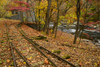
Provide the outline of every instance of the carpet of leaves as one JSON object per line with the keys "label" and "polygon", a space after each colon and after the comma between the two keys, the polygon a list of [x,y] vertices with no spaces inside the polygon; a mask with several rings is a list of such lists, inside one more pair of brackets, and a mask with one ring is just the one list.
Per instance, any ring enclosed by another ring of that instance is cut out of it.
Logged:
{"label": "carpet of leaves", "polygon": [[100,48],[99,48],[96,46],[90,41],[88,42],[83,39],[80,44],[78,44],[79,40],[79,39],[78,37],[77,44],[73,44],[73,42],[74,36],[71,34],[66,33],[59,31],[58,32],[57,36],[58,37],[54,38],[54,35],[50,34],[51,35],[44,35],[46,34],[41,31],[42,32],[40,32],[26,25],[22,25],[22,27],[21,27],[28,36],[30,39],[31,37],[31,39],[37,36],[44,36],[48,38],[45,40],[38,40],[32,39],[35,41],[42,46],[46,48],[51,51],[58,50],[62,51],[61,52],[60,54],[57,54],[62,57],[65,55],[67,55],[71,57],[71,58],[65,60],[67,60],[71,62],[76,65],[78,64],[82,66],[83,67],[99,67],[100,65]]}
{"label": "carpet of leaves", "polygon": [[[31,67],[36,67],[34,66],[39,67],[53,67],[51,65],[45,57],[44,57],[33,47],[32,46],[30,43],[25,40],[14,26],[14,25],[18,24],[19,21],[15,22],[17,21],[14,22],[13,20],[7,20],[0,22],[0,27],[1,25],[0,31],[0,35],[1,33],[0,38],[0,67],[14,67],[13,64],[13,60],[12,59],[10,46],[7,42],[7,38],[6,31],[5,23],[7,23],[7,25],[9,28],[9,38],[10,36],[9,41],[13,43],[16,48],[20,51],[22,55],[26,57],[27,61],[33,66]],[[24,61],[16,52],[15,50],[14,53],[16,58],[16,62],[18,67],[26,67],[26,62],[24,62]]]}
{"label": "carpet of leaves", "polygon": [[[64,57],[66,55],[71,57],[67,59],[66,60],[71,62],[76,65],[78,64],[82,66],[83,67],[100,67],[100,48],[99,48],[93,44],[93,43],[89,41],[90,42],[87,42],[83,40],[82,40],[80,44],[78,44],[79,40],[79,39],[78,37],[77,44],[73,44],[73,42],[74,36],[71,34],[66,33],[59,31],[58,32],[57,36],[58,37],[54,38],[54,35],[50,34],[51,35],[45,35],[45,33],[41,31],[41,32],[38,31],[24,24],[21,27],[22,31],[23,29],[26,34],[27,34],[30,39],[31,37],[31,39],[38,36],[43,36],[47,37],[46,41],[45,39],[43,40],[39,40],[33,39],[35,41],[42,46],[46,48],[51,51],[53,51],[57,50],[61,51],[58,55],[62,57]],[[23,55],[27,57],[27,59],[31,64],[34,63],[33,66],[36,65],[38,65],[35,63],[39,62],[38,64],[42,64],[46,66],[45,67],[49,65],[50,64],[46,65],[47,62],[48,64],[48,61],[35,50],[34,49],[36,48],[32,48],[32,45],[30,44],[23,38],[22,37],[19,33],[15,28],[15,27],[12,25],[20,23],[18,22],[20,21],[8,20],[0,20],[0,66],[6,66],[10,67],[13,66],[12,58],[11,57],[9,45],[7,44],[6,37],[6,28],[4,26],[4,22],[7,22],[8,23],[10,28],[9,35],[11,39],[10,41],[14,43],[17,49],[19,49]],[[23,62],[23,60],[19,57],[18,56],[15,51],[15,54],[17,58],[18,58],[17,63],[19,66],[19,67],[23,65],[23,67],[25,67],[25,62]]]}

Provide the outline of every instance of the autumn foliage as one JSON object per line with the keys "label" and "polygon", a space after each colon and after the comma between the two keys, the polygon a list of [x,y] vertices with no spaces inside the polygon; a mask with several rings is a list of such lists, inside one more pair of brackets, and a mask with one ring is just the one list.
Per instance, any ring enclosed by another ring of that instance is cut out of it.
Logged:
{"label": "autumn foliage", "polygon": [[96,21],[98,22],[89,22],[83,25],[87,25],[90,26],[88,25],[100,24],[100,21]]}
{"label": "autumn foliage", "polygon": [[22,7],[13,7],[9,10],[13,11],[12,10],[24,11],[30,10],[28,9],[30,8]]}
{"label": "autumn foliage", "polygon": [[29,7],[31,6],[27,3],[22,1],[14,1],[15,3],[27,5],[25,6]]}
{"label": "autumn foliage", "polygon": [[[25,11],[29,10],[30,5],[28,3],[21,1],[15,1],[13,2],[18,4],[18,6],[16,7],[11,6],[10,10],[9,8],[10,11],[14,10],[19,11]],[[24,6],[23,7],[23,5],[24,5]]]}
{"label": "autumn foliage", "polygon": [[93,39],[89,34],[85,33],[82,34],[85,35],[87,38],[92,39]]}

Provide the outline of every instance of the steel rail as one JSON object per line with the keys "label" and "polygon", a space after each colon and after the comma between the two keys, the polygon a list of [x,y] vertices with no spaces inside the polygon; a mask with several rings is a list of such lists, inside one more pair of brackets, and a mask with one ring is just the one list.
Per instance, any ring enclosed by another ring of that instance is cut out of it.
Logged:
{"label": "steel rail", "polygon": [[5,23],[6,30],[7,38],[7,42],[9,45],[11,50],[11,54],[13,59],[14,65],[14,67],[17,67],[16,61],[13,48],[11,45],[11,43],[9,43],[9,32],[8,31],[9,29],[6,22]]}
{"label": "steel rail", "polygon": [[77,67],[76,66],[68,61],[67,61],[64,59],[55,54],[43,47],[38,44],[34,41],[33,41],[27,37],[26,36],[25,32],[24,31],[20,29],[19,31],[18,26],[15,26],[25,39],[30,42],[33,46],[38,46],[38,50],[39,48],[44,50],[48,52],[50,54],[54,56],[58,59],[61,60],[66,63],[73,67]]}
{"label": "steel rail", "polygon": [[11,41],[10,43],[11,53],[13,59],[14,65],[14,67],[17,67],[16,58],[15,60],[14,50],[11,44]]}
{"label": "steel rail", "polygon": [[49,62],[51,62],[51,63],[54,67],[58,67],[57,66],[50,58],[45,55],[45,53],[40,50],[39,47],[38,47],[32,42],[31,42],[29,38],[27,38],[24,34],[23,36],[23,32],[19,30],[17,26],[15,26],[17,29],[27,41],[31,43],[33,47],[34,47],[45,57],[46,57]]}
{"label": "steel rail", "polygon": [[12,42],[10,42],[13,47],[21,58],[26,62],[27,67],[32,67],[28,62],[26,58],[24,58],[26,57],[22,55],[18,49],[14,46]]}
{"label": "steel rail", "polygon": [[5,23],[6,30],[7,36],[7,42],[9,45],[11,50],[11,54],[13,59],[14,65],[14,67],[17,67],[16,58],[15,60],[14,48],[19,55],[26,63],[27,67],[31,67],[31,66],[26,59],[16,48],[11,41],[10,43],[9,40],[9,31],[8,33],[9,29],[6,22]]}

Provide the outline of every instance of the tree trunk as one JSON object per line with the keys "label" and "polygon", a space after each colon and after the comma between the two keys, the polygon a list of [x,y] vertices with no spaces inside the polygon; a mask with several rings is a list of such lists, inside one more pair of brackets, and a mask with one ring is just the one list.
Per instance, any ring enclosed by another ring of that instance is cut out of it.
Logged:
{"label": "tree trunk", "polygon": [[[40,21],[40,8],[39,11],[39,23],[38,30],[40,31],[41,26]],[[39,0],[39,7],[40,5],[41,0]]]}
{"label": "tree trunk", "polygon": [[[27,14],[26,18],[26,22],[28,22],[28,16],[29,18],[28,12],[30,11],[26,11],[26,16]],[[27,4],[29,1],[30,0],[27,0]]]}
{"label": "tree trunk", "polygon": [[81,41],[83,35],[84,25],[81,26],[81,31],[82,31],[80,35],[80,39],[79,43],[80,45]]}
{"label": "tree trunk", "polygon": [[52,35],[53,34],[55,33],[56,23],[54,23]]}
{"label": "tree trunk", "polygon": [[48,0],[48,4],[47,15],[47,32],[45,33],[49,34],[49,24],[50,20],[49,16],[51,4],[51,0]]}
{"label": "tree trunk", "polygon": [[44,32],[46,32],[46,34],[49,34],[49,26],[50,18],[49,17],[51,16],[49,16],[51,4],[51,0],[48,0],[48,5],[46,14],[46,18],[44,28]]}
{"label": "tree trunk", "polygon": [[57,12],[58,10],[57,15],[57,20],[55,33],[55,38],[56,38],[58,25],[59,19],[59,5],[58,0],[57,1]]}
{"label": "tree trunk", "polygon": [[50,23],[49,16],[51,4],[51,0],[48,0],[48,4],[46,16],[45,29],[44,31],[46,31],[46,34],[49,34],[49,21]]}
{"label": "tree trunk", "polygon": [[75,35],[73,44],[76,44],[77,39],[78,35],[79,24],[80,16],[80,0],[78,0],[77,3],[77,14],[76,12],[77,16],[77,22]]}

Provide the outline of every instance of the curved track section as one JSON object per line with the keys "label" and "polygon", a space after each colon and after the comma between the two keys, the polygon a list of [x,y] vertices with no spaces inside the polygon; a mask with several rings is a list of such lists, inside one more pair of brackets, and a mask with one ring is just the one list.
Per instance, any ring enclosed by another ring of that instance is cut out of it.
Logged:
{"label": "curved track section", "polygon": [[[70,65],[70,66],[75,67],[77,67],[75,65],[71,63],[60,57],[50,51],[36,43],[37,42],[33,41],[26,36],[25,32],[21,29],[20,28],[18,25],[14,27],[18,28],[17,29],[27,41],[33,45],[33,47],[35,47],[41,54],[45,54],[42,52],[44,52],[51,55],[52,56],[57,58],[58,60]],[[49,58],[48,60],[50,61]],[[54,64],[53,63],[53,65],[54,65]]]}

